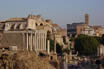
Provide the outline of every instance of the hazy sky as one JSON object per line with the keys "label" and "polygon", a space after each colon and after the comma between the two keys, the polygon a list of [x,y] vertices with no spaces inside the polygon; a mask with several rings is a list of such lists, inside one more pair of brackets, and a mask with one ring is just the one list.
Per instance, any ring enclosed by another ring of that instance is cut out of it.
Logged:
{"label": "hazy sky", "polygon": [[90,15],[90,24],[93,25],[103,25],[104,27],[104,0],[0,0],[0,20],[6,19],[12,17],[24,17],[29,15],[27,14],[40,14],[43,18],[48,19],[52,19],[54,23],[56,23],[63,27],[67,26],[66,25],[66,24],[70,24],[74,22],[83,22],[84,20],[84,14],[87,13]]}

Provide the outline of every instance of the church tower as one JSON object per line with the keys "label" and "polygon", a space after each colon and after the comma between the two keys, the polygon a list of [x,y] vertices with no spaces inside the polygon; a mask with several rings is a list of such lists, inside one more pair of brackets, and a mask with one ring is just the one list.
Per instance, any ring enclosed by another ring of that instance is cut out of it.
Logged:
{"label": "church tower", "polygon": [[89,25],[89,15],[87,14],[85,14],[85,24],[88,25]]}

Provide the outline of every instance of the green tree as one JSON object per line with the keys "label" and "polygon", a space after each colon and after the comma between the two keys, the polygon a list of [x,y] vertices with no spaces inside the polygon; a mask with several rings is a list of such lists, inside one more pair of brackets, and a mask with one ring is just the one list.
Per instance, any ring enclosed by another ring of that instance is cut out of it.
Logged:
{"label": "green tree", "polygon": [[104,46],[104,33],[102,36],[102,43]]}
{"label": "green tree", "polygon": [[95,55],[97,52],[97,46],[99,45],[99,41],[94,37],[89,36],[85,35],[79,35],[75,40],[75,50],[79,52],[80,55]]}
{"label": "green tree", "polygon": [[64,50],[63,48],[63,52],[67,53],[68,55],[70,51],[70,49],[69,48],[65,48]]}
{"label": "green tree", "polygon": [[[62,50],[62,46],[58,43],[56,43],[56,50],[57,54],[61,54],[60,55],[63,53]],[[50,40],[50,51],[54,51],[54,40]]]}
{"label": "green tree", "polygon": [[62,55],[63,51],[62,52],[62,47],[58,42],[56,45],[56,50],[57,54],[58,54]]}
{"label": "green tree", "polygon": [[54,40],[50,40],[50,51],[53,51],[54,49]]}

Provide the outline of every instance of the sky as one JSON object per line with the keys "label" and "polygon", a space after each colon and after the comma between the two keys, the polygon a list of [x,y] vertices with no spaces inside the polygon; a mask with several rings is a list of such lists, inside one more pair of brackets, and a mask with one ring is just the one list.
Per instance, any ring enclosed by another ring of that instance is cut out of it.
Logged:
{"label": "sky", "polygon": [[66,28],[66,24],[70,24],[74,22],[84,22],[84,14],[87,13],[89,14],[90,18],[90,25],[99,25],[104,26],[104,0],[0,0],[0,20],[3,20],[14,17],[26,17],[30,14],[38,15],[38,14],[42,16],[45,19],[50,19],[55,23],[60,25],[61,27]]}

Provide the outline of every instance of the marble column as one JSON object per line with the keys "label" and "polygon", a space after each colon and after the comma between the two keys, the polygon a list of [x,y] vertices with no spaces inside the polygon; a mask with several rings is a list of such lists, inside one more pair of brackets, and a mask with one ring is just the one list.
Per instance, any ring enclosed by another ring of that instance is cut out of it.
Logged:
{"label": "marble column", "polygon": [[32,51],[33,41],[32,37],[33,35],[34,34],[30,33],[30,51]]}
{"label": "marble column", "polygon": [[37,36],[35,31],[35,52],[37,48],[37,42],[36,38]]}
{"label": "marble column", "polygon": [[33,51],[35,51],[35,33],[33,33]]}
{"label": "marble column", "polygon": [[46,51],[46,33],[44,39],[45,37],[45,46],[44,47]]}
{"label": "marble column", "polygon": [[50,40],[47,40],[47,53],[50,54]]}
{"label": "marble column", "polygon": [[37,51],[39,48],[39,43],[38,45],[39,41],[39,34],[37,32],[37,38],[36,36],[37,40],[36,38],[37,44]]}
{"label": "marble column", "polygon": [[39,44],[39,51],[41,46],[40,43],[40,32],[38,36]]}
{"label": "marble column", "polygon": [[42,51],[44,47],[44,41],[43,43],[44,38],[43,37],[43,32],[41,35],[42,40],[41,38],[42,47]]}
{"label": "marble column", "polygon": [[56,34],[54,34],[54,52],[56,55]]}
{"label": "marble column", "polygon": [[29,38],[28,33],[26,33],[27,37],[27,50],[28,52],[29,44]]}

